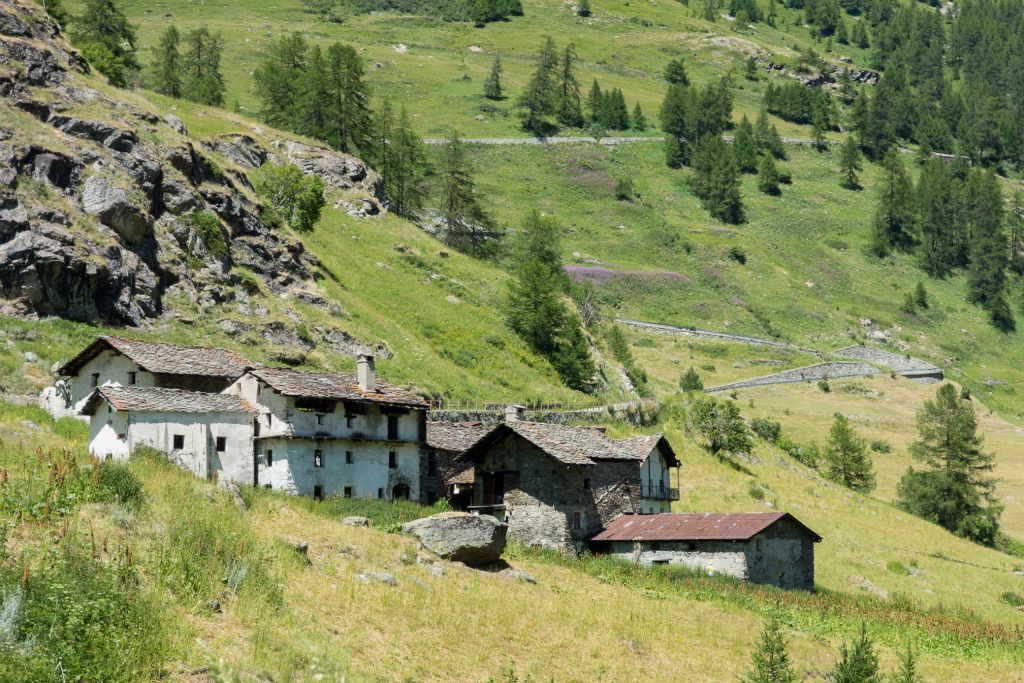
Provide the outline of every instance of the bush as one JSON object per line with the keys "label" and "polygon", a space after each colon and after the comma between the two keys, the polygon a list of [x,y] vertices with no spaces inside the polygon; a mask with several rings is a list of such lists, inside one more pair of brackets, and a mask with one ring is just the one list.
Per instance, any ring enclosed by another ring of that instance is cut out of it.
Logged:
{"label": "bush", "polygon": [[1013,607],[1019,607],[1024,606],[1024,597],[1017,593],[1009,591],[1006,591],[1000,597],[1001,601]]}
{"label": "bush", "polygon": [[94,480],[96,487],[94,496],[97,501],[115,503],[135,511],[143,507],[146,501],[146,496],[142,483],[132,471],[127,463],[111,461],[98,462],[94,460]]}
{"label": "bush", "polygon": [[630,201],[633,197],[635,193],[632,181],[630,178],[622,178],[617,181],[614,192],[615,194],[615,198],[620,201]]}
{"label": "bush", "polygon": [[684,391],[701,391],[705,388],[703,382],[699,375],[694,368],[690,367],[681,377],[679,383],[680,389]]}
{"label": "bush", "polygon": [[804,444],[800,444],[792,441],[784,436],[780,436],[778,440],[778,445],[792,457],[806,466],[813,469],[817,469],[821,456],[820,449],[817,444],[810,442]]}
{"label": "bush", "polygon": [[204,244],[209,255],[218,260],[223,260],[229,257],[228,245],[220,221],[215,214],[208,212],[196,212],[188,215],[185,220],[195,231],[197,236]]}
{"label": "bush", "polygon": [[729,251],[729,258],[741,265],[745,265],[747,261],[747,256],[744,250],[738,246],[732,246]]}
{"label": "bush", "polygon": [[818,388],[824,393],[830,393],[830,383],[826,380],[819,380],[817,384]]}
{"label": "bush", "polygon": [[759,485],[755,482],[751,482],[748,488],[748,494],[754,499],[760,501],[764,500],[766,495],[766,491]]}
{"label": "bush", "polygon": [[[257,192],[269,202],[282,221],[287,222],[292,228],[302,231],[311,230],[319,219],[321,211],[325,203],[323,182],[317,176],[306,176],[295,164],[278,165],[266,163],[254,172],[253,185]],[[273,215],[269,220],[273,223]]]}
{"label": "bush", "polygon": [[891,453],[892,449],[891,445],[887,442],[883,440],[875,440],[870,443],[870,448],[874,451],[879,453],[886,454]]}
{"label": "bush", "polygon": [[769,443],[778,443],[782,433],[780,423],[766,418],[754,418],[751,422],[751,428],[756,434]]}

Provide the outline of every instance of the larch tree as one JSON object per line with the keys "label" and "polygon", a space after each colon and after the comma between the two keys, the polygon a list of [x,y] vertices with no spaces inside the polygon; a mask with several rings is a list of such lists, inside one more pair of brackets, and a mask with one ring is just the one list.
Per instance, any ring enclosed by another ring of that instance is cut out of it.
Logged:
{"label": "larch tree", "polygon": [[848,135],[841,147],[840,152],[840,164],[841,174],[843,179],[842,184],[843,187],[850,190],[859,190],[861,187],[858,174],[862,169],[861,153],[858,144],[852,135]]}
{"label": "larch tree", "polygon": [[157,92],[171,97],[178,98],[182,97],[182,61],[179,49],[180,41],[180,34],[177,28],[172,25],[162,32],[157,46],[154,50],[154,61],[152,69],[153,87]]}
{"label": "larch tree", "polygon": [[440,210],[444,223],[443,241],[451,247],[472,255],[481,257],[490,255],[494,243],[493,224],[490,216],[486,213],[476,192],[471,161],[457,131],[452,129],[447,142],[443,147],[438,170],[438,181],[440,185]]}
{"label": "larch tree", "polygon": [[546,118],[556,113],[558,104],[556,78],[559,68],[559,61],[553,39],[548,36],[539,56],[537,67],[516,105],[522,110],[522,124],[524,129],[539,135],[544,134],[550,125]]}
{"label": "larch tree", "polygon": [[968,271],[969,299],[989,312],[993,324],[1002,331],[1009,332],[1015,330],[1015,322],[1005,296],[1008,279],[1009,252],[1007,237],[1003,229],[1005,214],[1002,193],[994,172],[975,170],[969,176],[965,194],[969,221],[969,247],[970,261]]}
{"label": "larch tree", "polygon": [[907,250],[913,243],[913,230],[914,216],[910,183],[903,164],[896,150],[891,150],[886,156],[883,163],[883,172],[874,221],[872,248],[876,255],[884,256],[894,249]]}
{"label": "larch tree", "polygon": [[255,92],[261,103],[260,116],[268,125],[279,128],[292,129],[298,116],[299,85],[303,80],[309,51],[306,41],[298,32],[283,37],[269,45],[262,60],[254,71]]}
{"label": "larch tree", "polygon": [[223,42],[220,34],[211,33],[205,25],[188,32],[185,37],[186,50],[183,60],[183,71],[184,75],[183,94],[186,99],[210,106],[221,106],[224,101],[225,84],[220,69],[221,56],[223,49]]}
{"label": "larch tree", "polygon": [[75,17],[70,37],[89,63],[107,78],[112,85],[125,88],[134,81],[140,69],[136,54],[136,31],[114,0],[86,0],[81,14]]}
{"label": "larch tree", "polygon": [[757,649],[753,652],[750,670],[745,677],[741,679],[741,683],[796,683],[799,679],[793,667],[788,654],[782,623],[777,618],[772,618],[766,621]]}
{"label": "larch tree", "polygon": [[569,43],[564,49],[560,67],[558,83],[558,101],[556,115],[558,121],[563,125],[573,127],[581,126],[584,121],[581,103],[581,97],[579,84],[575,74],[576,70],[576,53],[574,43]]}
{"label": "larch tree", "polygon": [[499,55],[495,57],[488,75],[484,83],[484,94],[486,98],[493,100],[501,100],[503,97],[503,90],[502,83],[503,69]]}
{"label": "larch tree", "polygon": [[780,184],[779,174],[775,164],[775,160],[770,153],[766,152],[762,154],[758,163],[757,173],[758,179],[758,187],[761,192],[773,196],[777,196],[781,193],[779,184]]}
{"label": "larch tree", "polygon": [[944,384],[938,389],[935,399],[926,401],[917,416],[919,439],[911,445],[911,454],[928,468],[919,472],[911,468],[904,474],[897,489],[900,505],[910,512],[940,525],[957,534],[988,545],[995,541],[1001,507],[994,497],[995,482],[991,475],[995,465],[995,454],[983,451],[983,437],[979,434],[975,408],[970,399],[962,396],[953,384]]}
{"label": "larch tree", "polygon": [[344,151],[371,152],[372,136],[372,120],[369,101],[369,86],[363,81],[364,71],[363,61],[353,47],[334,42],[327,50],[326,57],[330,120],[324,137],[334,148]]}
{"label": "larch tree", "polygon": [[946,163],[939,159],[931,158],[922,168],[915,191],[917,210],[917,231],[920,237],[920,256],[923,269],[932,277],[944,277],[950,273],[956,263],[957,234],[954,185],[948,171]]}
{"label": "larch tree", "polygon": [[760,151],[755,140],[753,126],[745,114],[734,132],[733,147],[738,166],[743,173],[753,173],[757,171]]}
{"label": "larch tree", "polygon": [[867,454],[865,442],[855,432],[845,416],[837,412],[834,418],[826,444],[825,451],[826,468],[825,475],[828,479],[860,493],[868,493],[875,488],[875,479],[870,458]]}
{"label": "larch tree", "polygon": [[880,675],[878,657],[874,650],[874,643],[867,633],[866,625],[862,622],[859,635],[848,646],[845,642],[841,647],[840,659],[833,671],[829,680],[833,683],[883,683],[884,678]]}

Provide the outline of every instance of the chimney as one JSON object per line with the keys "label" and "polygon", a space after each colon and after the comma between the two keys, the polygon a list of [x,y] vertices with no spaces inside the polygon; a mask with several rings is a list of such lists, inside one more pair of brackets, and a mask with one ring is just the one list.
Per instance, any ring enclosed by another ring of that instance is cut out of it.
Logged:
{"label": "chimney", "polygon": [[505,422],[523,421],[525,417],[525,410],[524,406],[516,404],[511,404],[506,407],[505,412]]}
{"label": "chimney", "polygon": [[368,392],[376,392],[376,377],[374,356],[371,354],[359,354],[357,362],[357,379],[359,388],[363,391]]}

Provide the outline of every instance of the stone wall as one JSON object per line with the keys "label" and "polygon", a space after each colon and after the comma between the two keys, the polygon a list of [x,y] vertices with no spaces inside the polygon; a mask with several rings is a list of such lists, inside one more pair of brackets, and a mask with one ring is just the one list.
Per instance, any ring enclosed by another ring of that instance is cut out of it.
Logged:
{"label": "stone wall", "polygon": [[788,383],[794,383],[825,380],[859,376],[870,376],[884,374],[882,370],[866,363],[844,362],[826,362],[773,374],[709,388],[707,392],[718,392],[736,389]]}

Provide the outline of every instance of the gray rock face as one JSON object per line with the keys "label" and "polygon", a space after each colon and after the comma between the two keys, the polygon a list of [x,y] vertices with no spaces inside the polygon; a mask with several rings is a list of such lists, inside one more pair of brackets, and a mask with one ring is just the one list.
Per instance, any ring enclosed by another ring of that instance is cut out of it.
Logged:
{"label": "gray rock face", "polygon": [[172,114],[166,114],[163,119],[175,132],[184,135],[188,135],[187,129],[183,121],[178,117]]}
{"label": "gray rock face", "polygon": [[350,516],[344,518],[342,523],[347,526],[362,527],[369,527],[369,522],[368,518],[360,516]]}
{"label": "gray rock face", "polygon": [[112,186],[104,177],[92,176],[86,180],[81,198],[83,210],[88,214],[94,215],[105,225],[113,230],[126,241],[135,245],[139,245],[152,235],[152,224],[147,216],[131,203],[125,190]]}
{"label": "gray rock face", "polygon": [[506,544],[507,525],[488,515],[473,515],[466,513],[451,512],[440,514],[406,523],[401,528],[402,532],[414,535],[425,548],[446,559],[462,562],[469,565],[482,565],[494,563],[499,560]]}

